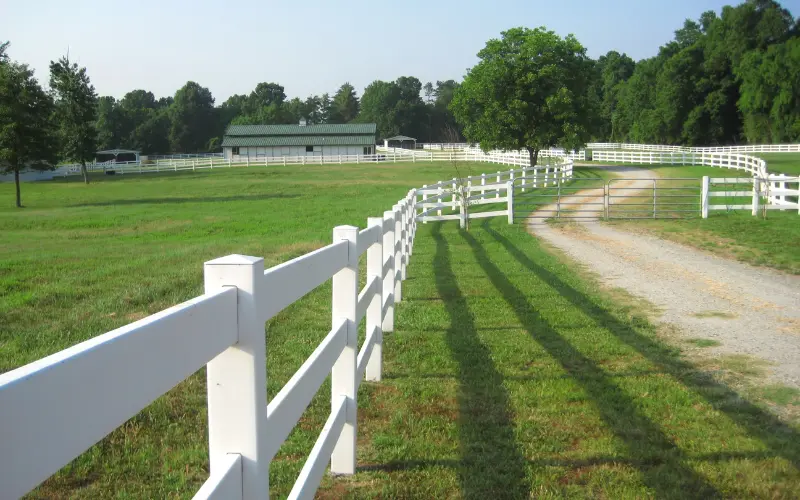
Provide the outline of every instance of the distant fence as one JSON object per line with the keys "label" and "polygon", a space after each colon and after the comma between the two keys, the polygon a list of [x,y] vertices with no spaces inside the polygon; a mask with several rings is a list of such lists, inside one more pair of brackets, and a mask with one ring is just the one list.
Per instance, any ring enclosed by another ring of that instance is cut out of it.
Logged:
{"label": "distant fence", "polygon": [[701,153],[746,153],[750,152],[763,153],[777,153],[800,152],[800,144],[760,145],[725,146],[705,147],[695,147],[639,144],[623,143],[590,143],[585,146],[590,150],[604,150],[613,149],[617,150],[640,151],[686,152]]}
{"label": "distant fence", "polygon": [[734,153],[696,152],[683,151],[679,152],[664,152],[656,151],[642,152],[620,151],[592,151],[592,162],[614,162],[640,164],[698,165],[726,168],[745,171],[755,176],[763,177],[768,175],[766,161],[752,156]]}
{"label": "distant fence", "polygon": [[[123,162],[98,164],[87,166],[90,171],[98,171],[113,172],[120,175],[171,172],[202,171],[222,168],[272,166],[384,163],[405,163],[451,161],[496,163],[503,165],[524,166],[530,163],[527,155],[501,154],[495,152],[485,153],[479,149],[473,148],[468,150],[456,151],[432,151],[428,152],[398,149],[369,155],[292,156],[251,158],[247,156],[235,156],[231,158],[206,157],[164,160],[156,162]],[[55,173],[58,176],[80,175],[80,165],[61,166]],[[542,159],[549,156],[541,155]]]}

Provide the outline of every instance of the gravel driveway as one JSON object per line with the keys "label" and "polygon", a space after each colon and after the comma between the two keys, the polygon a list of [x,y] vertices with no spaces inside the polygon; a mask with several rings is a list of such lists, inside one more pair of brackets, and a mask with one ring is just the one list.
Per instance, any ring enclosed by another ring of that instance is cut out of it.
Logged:
{"label": "gravel driveway", "polygon": [[[606,285],[621,288],[654,304],[662,311],[662,321],[672,324],[687,338],[711,339],[720,342],[719,346],[711,348],[711,353],[752,355],[772,363],[772,376],[776,381],[800,388],[800,278],[718,257],[705,252],[650,236],[634,234],[597,222],[597,218],[589,215],[577,230],[560,230],[545,223],[543,219],[529,219],[529,228],[534,234],[560,249],[601,277]],[[612,167],[626,178],[654,178],[656,174],[648,170],[626,167]],[[630,187],[653,185],[645,181],[630,181]],[[539,212],[547,217],[553,207],[545,207]],[[591,198],[581,198],[583,204]]]}

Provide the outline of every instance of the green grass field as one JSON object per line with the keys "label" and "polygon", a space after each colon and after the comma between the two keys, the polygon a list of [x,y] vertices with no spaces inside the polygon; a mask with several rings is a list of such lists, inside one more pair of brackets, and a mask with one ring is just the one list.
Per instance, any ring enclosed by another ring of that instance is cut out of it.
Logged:
{"label": "green grass field", "polygon": [[767,168],[770,173],[780,174],[781,173],[789,175],[800,175],[800,153],[753,153],[753,156],[761,158],[767,161]]}
{"label": "green grass field", "polygon": [[[508,226],[504,218],[475,222],[470,233],[461,232],[454,223],[420,225],[394,333],[385,338],[385,381],[363,384],[359,394],[359,471],[353,478],[324,479],[321,497],[385,498],[590,497],[795,497],[800,495],[800,443],[797,426],[780,422],[759,404],[744,398],[687,362],[677,350],[659,341],[653,326],[626,303],[616,301],[537,243],[520,225]],[[264,256],[268,267],[329,243],[334,225],[353,224],[363,227],[368,216],[378,216],[412,187],[453,177],[449,164],[424,164],[254,168],[223,171],[101,178],[87,187],[75,179],[23,185],[24,210],[13,209],[12,185],[0,185],[0,232],[0,373],[202,293],[202,261],[231,253]],[[190,498],[208,476],[205,378],[202,370],[159,399],[30,494],[34,498]],[[330,286],[324,285],[271,320],[268,326],[268,396],[273,397],[330,329]],[[272,496],[286,496],[328,414],[330,393],[326,382],[271,466]],[[496,167],[483,164],[469,167],[473,175]],[[580,176],[602,175],[583,169]]]}

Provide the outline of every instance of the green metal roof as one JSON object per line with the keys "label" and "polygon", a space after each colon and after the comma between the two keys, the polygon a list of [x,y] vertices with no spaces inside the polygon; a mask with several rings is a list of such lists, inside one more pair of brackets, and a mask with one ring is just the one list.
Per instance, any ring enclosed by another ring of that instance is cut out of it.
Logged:
{"label": "green metal roof", "polygon": [[313,136],[326,135],[359,135],[361,134],[374,136],[376,132],[376,124],[370,123],[368,124],[330,124],[308,125],[304,126],[296,125],[230,125],[226,132],[225,136],[286,136],[309,135]]}
{"label": "green metal roof", "polygon": [[326,136],[322,135],[312,136],[307,135],[297,136],[232,136],[226,135],[223,140],[222,147],[268,147],[291,146],[321,146],[325,145],[332,146],[370,146],[375,145],[375,140],[374,135],[336,135]]}

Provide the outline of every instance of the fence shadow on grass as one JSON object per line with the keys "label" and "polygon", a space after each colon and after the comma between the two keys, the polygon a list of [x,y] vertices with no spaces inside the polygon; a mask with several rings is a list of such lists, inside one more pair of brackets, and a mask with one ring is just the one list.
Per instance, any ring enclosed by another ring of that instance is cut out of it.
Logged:
{"label": "fence shadow on grass", "polygon": [[561,294],[567,300],[622,341],[632,347],[662,370],[702,397],[713,407],[735,422],[751,436],[761,441],[769,450],[772,455],[781,457],[800,468],[800,434],[775,416],[742,398],[731,388],[714,380],[681,358],[668,346],[643,335],[621,321],[608,311],[595,303],[588,297],[534,261],[516,247],[512,242],[486,224],[481,225],[490,236],[500,243],[515,260]]}
{"label": "fence shadow on grass", "polygon": [[[711,498],[720,496],[714,487],[686,463],[686,458],[681,451],[661,430],[658,425],[651,421],[637,410],[634,401],[592,360],[584,355],[543,318],[527,296],[494,264],[483,246],[471,234],[462,232],[463,237],[471,249],[479,265],[484,271],[492,284],[514,312],[521,325],[532,337],[583,389],[597,409],[604,423],[627,448],[628,459],[639,469],[643,482],[652,489],[658,498]],[[515,248],[505,248],[522,263],[521,257],[528,258]],[[502,238],[496,233],[491,234],[496,239]]]}
{"label": "fence shadow on grass", "polygon": [[459,392],[459,428],[461,459],[457,464],[459,479],[463,496],[470,499],[503,498],[527,498],[531,488],[526,479],[526,461],[516,442],[508,394],[503,385],[503,377],[494,364],[488,349],[479,339],[473,315],[469,308],[465,297],[459,288],[452,266],[449,246],[438,225],[431,230],[436,247],[433,263],[437,291],[444,301],[444,306],[451,322],[446,333],[446,342],[458,366]]}
{"label": "fence shadow on grass", "polygon": [[286,199],[297,198],[303,195],[299,194],[257,194],[247,195],[225,196],[216,197],[212,196],[204,197],[175,197],[153,198],[127,199],[103,201],[104,202],[80,203],[69,206],[71,207],[93,207],[148,204],[170,204],[193,203],[217,203],[243,201],[255,201],[273,199]]}

